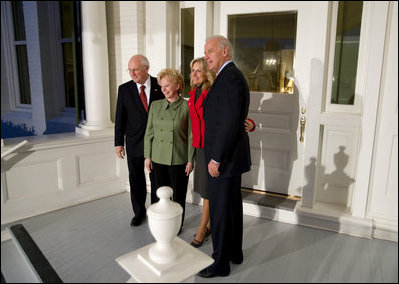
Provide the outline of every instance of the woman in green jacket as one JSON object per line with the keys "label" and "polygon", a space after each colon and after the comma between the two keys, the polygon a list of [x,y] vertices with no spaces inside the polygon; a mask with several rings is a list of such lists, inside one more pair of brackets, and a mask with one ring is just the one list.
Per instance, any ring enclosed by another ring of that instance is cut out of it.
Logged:
{"label": "woman in green jacket", "polygon": [[[166,98],[152,103],[149,113],[146,131],[144,138],[144,148],[145,166],[149,172],[153,172],[156,190],[162,186],[170,186],[173,190],[173,200],[180,204],[183,209],[182,221],[179,234],[183,226],[185,211],[185,204],[189,175],[193,169],[194,148],[192,145],[192,137],[191,122],[187,103],[180,95],[184,87],[184,79],[178,70],[171,68],[167,68],[158,73],[157,80]],[[153,204],[159,200],[155,192],[151,192],[151,203]]]}

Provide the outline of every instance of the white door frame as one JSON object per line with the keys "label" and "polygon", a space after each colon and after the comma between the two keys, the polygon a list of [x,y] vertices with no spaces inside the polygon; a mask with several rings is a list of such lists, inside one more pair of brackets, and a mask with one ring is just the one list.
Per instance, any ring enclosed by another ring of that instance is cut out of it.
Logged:
{"label": "white door frame", "polygon": [[[291,176],[290,187],[300,187],[302,190],[302,200],[311,200],[313,203],[314,188],[316,173],[316,165],[314,161],[318,160],[320,114],[321,110],[324,79],[326,54],[328,16],[329,6],[328,2],[266,2],[248,1],[242,2],[238,2],[220,1],[222,2],[215,2],[214,27],[214,34],[221,34],[227,36],[228,24],[228,19],[227,15],[234,14],[246,14],[264,12],[297,11],[297,32],[295,58],[295,75],[296,87],[299,93],[299,100],[298,105],[300,109],[304,106],[307,110],[306,115],[307,124],[305,128],[305,140],[303,144],[298,142],[298,152],[302,157],[303,161],[300,161],[298,168],[303,168],[302,172],[299,170]],[[297,137],[300,136],[300,127],[298,127]]]}

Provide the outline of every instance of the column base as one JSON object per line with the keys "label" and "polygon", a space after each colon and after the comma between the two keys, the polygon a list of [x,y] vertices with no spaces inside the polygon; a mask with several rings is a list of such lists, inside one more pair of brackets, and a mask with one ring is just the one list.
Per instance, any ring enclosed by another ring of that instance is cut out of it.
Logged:
{"label": "column base", "polygon": [[87,136],[105,136],[114,135],[114,125],[106,125],[108,126],[100,125],[91,125],[83,123],[82,123],[79,125],[80,126],[75,128],[75,133],[80,134]]}

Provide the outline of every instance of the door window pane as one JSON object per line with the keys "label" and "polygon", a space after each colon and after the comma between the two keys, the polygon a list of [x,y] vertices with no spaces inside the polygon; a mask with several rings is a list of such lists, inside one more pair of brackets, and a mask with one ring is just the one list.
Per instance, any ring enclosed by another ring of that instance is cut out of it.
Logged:
{"label": "door window pane", "polygon": [[191,90],[190,83],[190,63],[194,56],[194,8],[182,8],[181,11],[181,68],[181,72],[184,78],[184,85],[183,96],[188,96],[188,92]]}
{"label": "door window pane", "polygon": [[336,34],[334,58],[334,63],[332,83],[331,103],[335,104],[354,105],[355,95],[356,78],[358,58],[361,25],[363,2],[351,1],[340,1],[339,3]]}
{"label": "door window pane", "polygon": [[261,91],[292,94],[294,89],[294,61],[296,40],[297,18],[297,12],[288,12],[267,13],[255,14],[231,15],[228,18],[228,38],[232,42],[234,50],[234,61],[243,73],[247,81],[251,91]]}

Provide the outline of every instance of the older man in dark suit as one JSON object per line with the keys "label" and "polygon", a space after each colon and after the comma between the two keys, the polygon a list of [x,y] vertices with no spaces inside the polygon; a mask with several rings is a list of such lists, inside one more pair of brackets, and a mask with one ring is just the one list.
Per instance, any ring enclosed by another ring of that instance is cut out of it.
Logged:
{"label": "older man in dark suit", "polygon": [[213,253],[214,263],[197,274],[202,277],[228,276],[230,272],[230,262],[240,264],[243,260],[242,244],[243,234],[243,215],[241,189],[241,177],[242,173],[249,171],[251,163],[248,135],[244,127],[244,122],[247,117],[250,99],[248,85],[241,72],[232,61],[233,50],[230,42],[224,36],[213,36],[206,41],[205,48],[205,58],[209,68],[216,72],[217,76],[204,102],[204,112],[205,126],[204,145],[206,161],[208,165],[208,187]]}
{"label": "older man in dark suit", "polygon": [[[128,71],[132,80],[119,86],[115,122],[115,150],[118,157],[123,159],[125,155],[125,139],[126,141],[126,147],[129,176],[131,201],[134,213],[134,216],[131,221],[131,226],[139,226],[146,216],[146,209],[145,205],[147,190],[144,169],[144,137],[148,115],[148,110],[151,106],[151,102],[164,98],[163,94],[156,78],[149,75],[149,64],[148,59],[144,56],[140,54],[134,56],[129,60],[128,67]],[[151,186],[155,187],[152,177],[150,173]]]}

